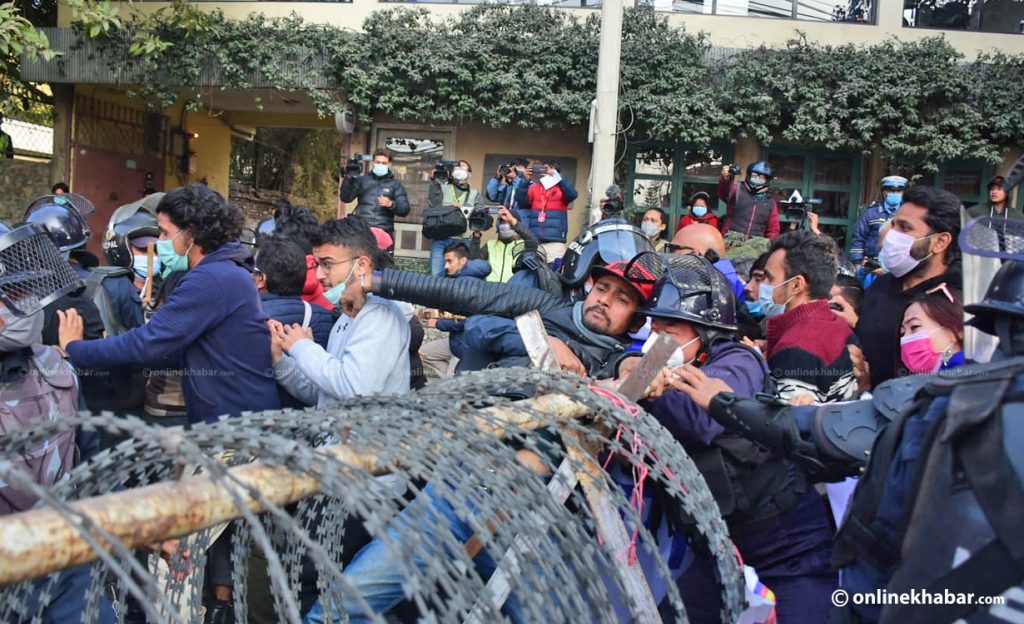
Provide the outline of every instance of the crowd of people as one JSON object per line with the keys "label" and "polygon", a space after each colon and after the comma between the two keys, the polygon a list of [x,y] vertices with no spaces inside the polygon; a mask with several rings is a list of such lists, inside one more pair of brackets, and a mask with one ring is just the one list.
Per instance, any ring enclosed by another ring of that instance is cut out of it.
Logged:
{"label": "crowd of people", "polygon": [[[35,392],[50,397],[63,413],[84,409],[139,415],[157,425],[186,427],[252,411],[327,405],[347,397],[412,393],[432,379],[495,367],[528,366],[531,360],[513,319],[529,311],[539,311],[560,369],[596,379],[621,380],[631,373],[652,334],[667,334],[678,342],[678,354],[650,386],[641,404],[693,458],[706,478],[740,554],[776,596],[779,623],[827,622],[840,579],[832,559],[846,497],[826,495],[821,476],[723,424],[711,407],[716,396],[771,396],[789,406],[850,402],[908,374],[933,374],[965,364],[962,282],[958,241],[964,209],[953,194],[890,175],[882,180],[880,200],[863,210],[848,258],[832,238],[810,227],[781,231],[778,207],[768,192],[775,172],[766,161],[750,165],[742,182],[724,167],[717,197],[727,206],[720,218],[708,193],[696,193],[674,234],[663,210],[646,210],[634,224],[617,216],[599,221],[568,244],[568,208],[578,194],[555,162],[513,161],[499,170],[482,191],[472,188],[469,162],[446,163],[434,173],[429,202],[440,235],[432,240],[429,275],[397,270],[393,259],[394,219],[410,214],[409,197],[390,169],[390,154],[374,153],[370,171],[348,170],[340,199],[358,203],[350,216],[320,223],[311,211],[283,202],[248,240],[243,212],[207,186],[195,184],[148,196],[115,212],[103,239],[107,268],[83,249],[92,236],[78,207],[59,193],[33,205],[17,228],[44,228],[81,282],[24,319],[0,304],[0,399],[13,389],[15,371],[57,352],[73,371],[112,371],[82,376],[72,387],[45,377]],[[343,573],[363,599],[330,609],[357,621],[391,609],[403,598],[401,568],[386,560],[393,553],[367,537]],[[696,549],[684,566],[676,559],[672,571],[692,622],[717,622],[720,610],[711,563]],[[207,623],[232,622],[229,536],[226,532],[209,557]],[[997,176],[990,184],[990,205],[969,208],[968,215],[1017,219]],[[663,515],[679,529],[664,538],[683,549],[691,537],[685,520],[669,509]],[[306,623],[324,622],[322,604],[304,604]],[[875,621],[878,615],[849,606],[848,621]],[[29,401],[13,408],[22,422],[32,422]],[[109,446],[117,440],[77,441],[79,445]],[[452,512],[452,531],[466,527]],[[33,503],[17,500],[7,514]],[[516,621],[514,599],[505,612]]]}

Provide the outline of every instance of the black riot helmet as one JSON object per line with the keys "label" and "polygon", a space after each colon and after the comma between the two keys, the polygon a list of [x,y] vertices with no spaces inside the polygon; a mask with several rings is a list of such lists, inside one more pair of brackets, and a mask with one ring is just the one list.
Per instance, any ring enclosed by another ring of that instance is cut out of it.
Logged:
{"label": "black riot helmet", "polygon": [[46,227],[41,224],[27,224],[11,230],[0,225],[0,302],[17,317],[26,317],[36,313],[51,302],[82,287],[82,283],[74,269],[62,257]]}
{"label": "black riot helmet", "polygon": [[652,318],[687,322],[694,326],[706,346],[710,345],[713,339],[723,334],[731,334],[737,331],[737,317],[735,296],[732,288],[725,276],[715,268],[711,261],[699,255],[660,255],[664,266],[663,274],[655,285],[649,301],[643,313]]}
{"label": "black riot helmet", "polygon": [[84,246],[91,237],[91,232],[82,213],[69,201],[61,196],[46,196],[46,201],[34,200],[26,211],[23,224],[37,224],[46,228],[54,242],[61,252],[68,252]]}
{"label": "black riot helmet", "polygon": [[111,265],[127,268],[132,266],[133,256],[130,246],[143,247],[148,243],[156,241],[160,236],[156,215],[156,207],[165,193],[154,193],[141,200],[119,207],[112,215],[104,234],[103,245],[104,254]]}
{"label": "black riot helmet", "polygon": [[652,242],[641,230],[623,219],[614,218],[602,221],[588,228],[569,244],[561,268],[561,278],[566,285],[573,288],[578,287],[585,282],[593,266],[603,266],[620,261],[629,261],[641,253],[655,251]]}
{"label": "black riot helmet", "polygon": [[1018,261],[1008,261],[1003,263],[993,278],[983,300],[979,303],[971,304],[964,307],[965,312],[976,315],[966,323],[990,335],[996,335],[995,322],[995,317],[1015,317],[1024,319],[1024,262]]}

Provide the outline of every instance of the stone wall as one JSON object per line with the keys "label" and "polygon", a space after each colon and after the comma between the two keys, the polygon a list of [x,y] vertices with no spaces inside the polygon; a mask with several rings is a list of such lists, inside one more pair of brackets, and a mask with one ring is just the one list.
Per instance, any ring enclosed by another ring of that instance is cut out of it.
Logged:
{"label": "stone wall", "polygon": [[33,199],[50,192],[50,164],[46,162],[39,162],[5,159],[0,159],[0,219],[9,225],[20,221],[26,207]]}

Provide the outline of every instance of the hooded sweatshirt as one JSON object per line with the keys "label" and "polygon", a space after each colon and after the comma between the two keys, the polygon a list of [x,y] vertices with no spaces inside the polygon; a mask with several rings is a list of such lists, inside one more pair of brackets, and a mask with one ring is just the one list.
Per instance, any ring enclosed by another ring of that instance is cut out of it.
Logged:
{"label": "hooded sweatshirt", "polygon": [[153,316],[149,323],[118,336],[101,340],[71,342],[67,348],[69,359],[78,368],[103,368],[119,365],[166,366],[168,358],[173,358],[185,371],[183,387],[188,418],[191,423],[210,422],[223,415],[237,415],[244,411],[258,411],[280,408],[271,360],[268,316],[262,310],[258,293],[251,277],[253,259],[239,242],[229,242],[205,257],[182,278],[166,302]]}

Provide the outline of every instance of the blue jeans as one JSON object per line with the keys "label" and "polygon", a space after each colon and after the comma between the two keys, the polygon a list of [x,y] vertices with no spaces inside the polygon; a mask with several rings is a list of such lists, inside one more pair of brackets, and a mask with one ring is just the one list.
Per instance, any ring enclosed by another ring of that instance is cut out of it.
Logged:
{"label": "blue jeans", "polygon": [[[23,622],[30,622],[36,613],[43,611],[42,624],[72,624],[83,622],[86,594],[91,584],[91,564],[83,564],[55,573],[56,578],[49,590],[47,604],[42,602],[44,589],[50,584],[52,576],[38,579],[32,582],[33,588],[26,600]],[[98,600],[98,617],[95,621],[101,624],[111,624],[117,619],[106,592]]]}
{"label": "blue jeans", "polygon": [[457,241],[457,239],[439,239],[432,241],[430,253],[430,272],[432,276],[442,277],[445,275],[444,266],[444,251],[447,246]]}
{"label": "blue jeans", "polygon": [[[404,598],[403,585],[404,578],[389,549],[381,539],[375,539],[360,551],[342,574],[357,595],[361,597],[375,614],[383,614],[395,607]],[[469,525],[458,517],[453,507],[436,492],[433,484],[428,484],[409,508],[431,505],[432,509],[416,514],[415,523],[421,527],[419,540],[436,543],[442,540],[430,535],[430,529],[446,525],[457,542],[465,543],[474,533]],[[341,612],[346,613],[352,624],[369,622],[371,618],[354,600],[346,599],[340,607],[332,598],[332,622],[341,622]],[[482,579],[489,579],[497,567],[495,560],[484,549],[473,561]],[[395,522],[405,528],[402,533],[392,526],[387,529],[388,538],[400,544],[403,534],[411,530],[407,512],[403,511]],[[320,624],[325,622],[323,604],[318,600],[303,619],[304,624]],[[514,622],[526,622],[514,597],[509,597],[502,611]],[[412,550],[412,564],[424,571],[429,564],[420,551]],[[467,504],[475,514],[476,507],[470,500]]]}

